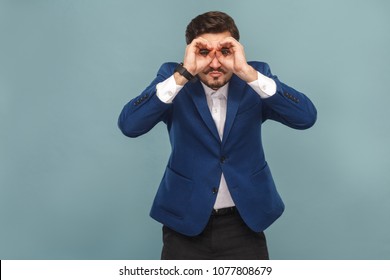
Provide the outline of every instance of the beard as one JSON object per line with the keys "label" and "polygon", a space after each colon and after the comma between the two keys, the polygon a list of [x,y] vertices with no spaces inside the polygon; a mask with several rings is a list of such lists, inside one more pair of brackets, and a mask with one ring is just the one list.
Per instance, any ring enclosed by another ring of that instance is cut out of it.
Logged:
{"label": "beard", "polygon": [[[207,86],[212,89],[216,90],[222,87],[228,83],[231,77],[227,71],[222,68],[214,69],[210,67],[209,68],[204,71],[203,71],[201,75],[199,75],[201,81]],[[222,74],[218,77],[213,77],[207,75],[210,73],[212,72],[218,72]]]}
{"label": "beard", "polygon": [[212,80],[205,80],[201,79],[201,80],[205,85],[214,90],[217,90],[222,87],[228,83],[228,81],[224,79],[222,80],[219,79],[219,78],[215,78]]}

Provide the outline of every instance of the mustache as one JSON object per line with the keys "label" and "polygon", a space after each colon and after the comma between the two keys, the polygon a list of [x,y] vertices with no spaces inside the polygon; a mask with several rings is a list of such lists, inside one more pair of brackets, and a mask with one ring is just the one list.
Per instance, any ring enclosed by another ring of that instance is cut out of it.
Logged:
{"label": "mustache", "polygon": [[226,74],[226,71],[220,67],[220,68],[215,69],[210,67],[211,68],[206,69],[208,70],[203,71],[204,74],[209,74],[211,72],[220,72],[224,74]]}

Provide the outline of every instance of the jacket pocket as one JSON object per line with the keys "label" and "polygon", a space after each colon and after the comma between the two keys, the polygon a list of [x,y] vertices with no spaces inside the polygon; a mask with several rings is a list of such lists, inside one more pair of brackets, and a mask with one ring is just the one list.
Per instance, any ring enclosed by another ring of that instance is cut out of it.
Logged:
{"label": "jacket pocket", "polygon": [[260,104],[254,104],[248,108],[240,109],[237,113],[235,117],[235,121],[238,122],[244,122],[248,120],[252,120],[256,122],[253,123],[258,123],[261,119],[261,107],[258,105]]}
{"label": "jacket pocket", "polygon": [[284,205],[280,196],[278,193],[267,162],[264,167],[260,170],[254,173],[251,177],[251,181],[252,185],[253,195],[257,201],[259,207],[266,213],[270,213],[276,210],[280,210],[284,209]]}
{"label": "jacket pocket", "polygon": [[160,207],[166,212],[177,218],[181,219],[185,216],[187,208],[191,197],[193,185],[193,181],[175,172],[171,168],[167,167],[165,173],[164,177],[160,185],[157,195],[157,200]]}

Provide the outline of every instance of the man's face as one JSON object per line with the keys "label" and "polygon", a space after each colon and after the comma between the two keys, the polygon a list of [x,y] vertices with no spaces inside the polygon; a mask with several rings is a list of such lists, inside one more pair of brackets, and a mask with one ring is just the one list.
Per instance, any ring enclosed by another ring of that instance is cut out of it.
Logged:
{"label": "man's face", "polygon": [[[201,81],[206,85],[211,88],[216,90],[224,85],[232,78],[233,72],[229,71],[223,67],[216,57],[214,57],[210,64],[201,72],[198,75]],[[208,33],[200,35],[200,36],[208,41],[212,45],[215,50],[217,50],[218,44],[220,41],[227,37],[231,37],[230,32],[224,32],[222,33]]]}

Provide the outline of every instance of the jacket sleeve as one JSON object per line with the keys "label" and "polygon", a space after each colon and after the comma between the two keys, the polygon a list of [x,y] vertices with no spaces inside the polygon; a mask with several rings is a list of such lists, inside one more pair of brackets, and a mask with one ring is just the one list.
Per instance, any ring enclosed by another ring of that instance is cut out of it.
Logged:
{"label": "jacket sleeve", "polygon": [[173,104],[166,104],[159,99],[156,93],[156,85],[170,77],[173,73],[175,67],[173,63],[167,63],[162,65],[158,72],[156,77],[148,87],[138,96],[128,102],[123,108],[118,120],[118,125],[123,134],[129,137],[137,137],[146,133],[152,129],[158,122],[162,121],[166,122],[171,108]]}
{"label": "jacket sleeve", "polygon": [[264,63],[264,67],[261,72],[274,80],[277,86],[277,92],[272,96],[262,100],[263,108],[263,121],[270,119],[274,120],[296,129],[307,129],[315,124],[317,117],[317,111],[314,105],[309,98],[302,93],[283,83],[274,75],[273,76],[268,65]]}

